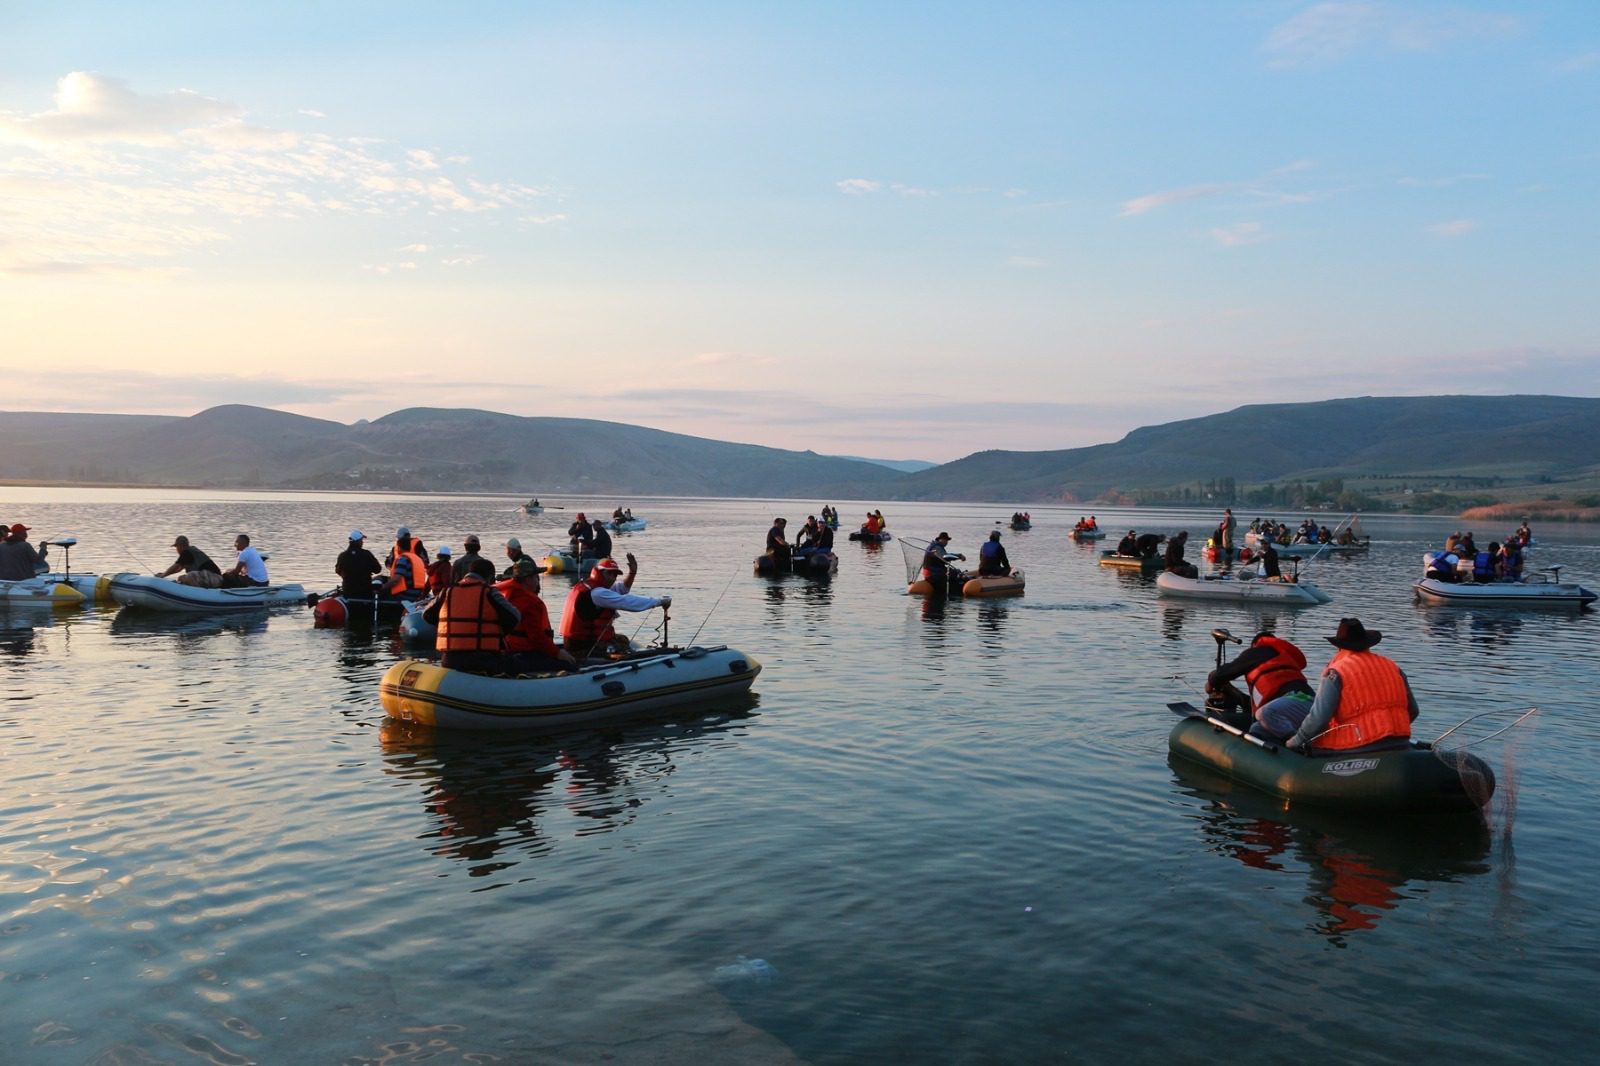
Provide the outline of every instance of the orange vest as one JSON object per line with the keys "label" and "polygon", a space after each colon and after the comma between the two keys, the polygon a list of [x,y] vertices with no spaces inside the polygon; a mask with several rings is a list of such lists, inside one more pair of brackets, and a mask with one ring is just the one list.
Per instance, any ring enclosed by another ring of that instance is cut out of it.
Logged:
{"label": "orange vest", "polygon": [[520,613],[521,617],[517,627],[506,636],[506,649],[513,652],[538,652],[553,656],[560,650],[554,646],[549,630],[548,613],[542,599],[513,579],[496,582],[495,586]]}
{"label": "orange vest", "polygon": [[437,630],[436,649],[442,652],[500,652],[503,645],[503,628],[488,598],[489,586],[476,574],[468,574],[444,592]]}
{"label": "orange vest", "polygon": [[[397,594],[420,591],[427,587],[428,569],[415,549],[417,542],[413,539],[406,548],[402,548],[401,543],[397,541],[394,547],[390,581],[388,585],[388,591]],[[400,564],[402,559],[410,560],[409,570]]]}
{"label": "orange vest", "polygon": [[[593,585],[587,579],[574,586],[564,606],[561,624],[561,634],[565,642],[588,642],[609,639],[613,636],[612,622],[618,614],[615,610],[594,607],[592,600]],[[587,606],[580,608],[580,602],[585,602]]]}
{"label": "orange vest", "polygon": [[1409,738],[1411,734],[1406,684],[1399,668],[1393,661],[1371,652],[1357,652],[1341,649],[1330,662],[1327,669],[1337,671],[1340,679],[1340,701],[1325,733],[1314,742],[1317,748],[1339,750],[1361,747],[1392,737]]}
{"label": "orange vest", "polygon": [[1305,657],[1298,647],[1289,642],[1269,635],[1258,640],[1256,645],[1269,647],[1274,653],[1274,657],[1245,674],[1245,679],[1255,696],[1257,709],[1277,696],[1291,683],[1297,681],[1304,683],[1306,679],[1303,672],[1306,662]]}

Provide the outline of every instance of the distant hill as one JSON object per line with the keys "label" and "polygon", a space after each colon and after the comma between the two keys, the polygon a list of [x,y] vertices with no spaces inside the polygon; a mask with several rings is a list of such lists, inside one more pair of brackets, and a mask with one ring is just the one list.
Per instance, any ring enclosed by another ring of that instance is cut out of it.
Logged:
{"label": "distant hill", "polygon": [[534,494],[697,495],[885,500],[900,499],[1010,502],[1139,501],[1143,491],[1226,481],[1224,492],[1299,480],[1354,479],[1391,483],[1392,494],[1431,491],[1450,480],[1538,488],[1537,494],[1579,499],[1600,488],[1600,399],[1543,396],[1343,398],[1315,403],[1260,405],[1135,430],[1116,443],[1044,452],[982,451],[939,467],[913,461],[869,460],[722,442],[618,423],[568,418],[530,418],[477,410],[411,408],[351,425],[241,405],[217,407],[186,417],[0,412],[0,480],[180,484],[239,487],[497,491]]}
{"label": "distant hill", "polygon": [[927,461],[917,460],[893,460],[854,456],[833,456],[839,458],[875,464],[904,473],[912,473],[929,469],[940,464]]}
{"label": "distant hill", "polygon": [[484,411],[412,408],[353,426],[250,406],[225,405],[186,418],[0,412],[0,479],[47,480],[321,489],[354,488],[571,493],[764,496],[825,496],[841,483],[873,487],[903,476],[876,464],[758,446],[721,442],[617,423],[565,418],[529,418]]}
{"label": "distant hill", "polygon": [[985,451],[903,478],[892,488],[892,498],[1042,501],[1092,500],[1118,491],[1232,478],[1241,485],[1298,479],[1447,475],[1527,481],[1575,479],[1600,466],[1600,399],[1548,396],[1363,398],[1310,403],[1244,406],[1224,413],[1137,429],[1115,443],[1068,450],[1037,452]]}

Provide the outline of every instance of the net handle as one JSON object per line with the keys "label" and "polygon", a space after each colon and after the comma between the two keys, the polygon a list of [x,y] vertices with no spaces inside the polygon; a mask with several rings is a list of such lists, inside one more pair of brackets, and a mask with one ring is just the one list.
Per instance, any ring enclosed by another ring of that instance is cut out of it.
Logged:
{"label": "net handle", "polygon": [[1538,707],[1530,707],[1525,710],[1513,709],[1505,709],[1482,712],[1468,717],[1435,738],[1431,745],[1436,747],[1443,740],[1472,721],[1482,718],[1500,715],[1518,714],[1514,721],[1488,735],[1463,742],[1457,746],[1463,748],[1490,740],[1507,732],[1538,713]]}

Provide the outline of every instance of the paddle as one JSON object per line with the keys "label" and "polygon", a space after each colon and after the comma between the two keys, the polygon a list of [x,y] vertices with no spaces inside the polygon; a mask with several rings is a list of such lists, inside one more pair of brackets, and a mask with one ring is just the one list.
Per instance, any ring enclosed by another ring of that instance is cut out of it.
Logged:
{"label": "paddle", "polygon": [[1270,743],[1232,725],[1210,713],[1196,708],[1186,701],[1167,703],[1167,708],[1182,717],[1202,720],[1216,728],[1232,734],[1273,754],[1278,754],[1282,749],[1278,745]]}

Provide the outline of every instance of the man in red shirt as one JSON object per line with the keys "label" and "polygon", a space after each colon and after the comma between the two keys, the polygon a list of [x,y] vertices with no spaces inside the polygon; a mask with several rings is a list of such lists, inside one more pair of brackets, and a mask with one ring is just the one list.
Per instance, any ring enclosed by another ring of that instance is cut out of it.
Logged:
{"label": "man in red shirt", "polygon": [[511,672],[525,674],[577,670],[577,663],[573,656],[555,643],[547,607],[540,597],[540,567],[530,558],[525,556],[514,561],[509,575],[494,586],[521,614],[518,625],[506,635],[507,661]]}

